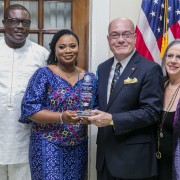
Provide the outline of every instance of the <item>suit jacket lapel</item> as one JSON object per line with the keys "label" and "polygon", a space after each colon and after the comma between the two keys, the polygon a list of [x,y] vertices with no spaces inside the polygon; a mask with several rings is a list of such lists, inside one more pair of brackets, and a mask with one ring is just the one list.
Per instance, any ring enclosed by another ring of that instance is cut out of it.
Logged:
{"label": "suit jacket lapel", "polygon": [[139,56],[136,52],[132,57],[129,62],[125,68],[118,81],[115,88],[114,88],[113,92],[110,97],[109,100],[107,107],[107,109],[105,110],[107,110],[115,99],[116,97],[120,92],[124,85],[124,80],[128,78],[128,77],[130,78],[136,70],[137,66],[137,62],[139,61],[139,57],[138,59]]}

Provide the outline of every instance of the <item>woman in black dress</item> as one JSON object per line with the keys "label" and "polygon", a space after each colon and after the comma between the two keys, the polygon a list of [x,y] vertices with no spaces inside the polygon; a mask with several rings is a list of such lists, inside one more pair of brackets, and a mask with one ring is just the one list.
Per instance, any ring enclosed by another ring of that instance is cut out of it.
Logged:
{"label": "woman in black dress", "polygon": [[174,128],[173,123],[174,125],[174,119],[177,106],[180,96],[180,40],[176,40],[172,42],[171,42],[167,48],[164,55],[163,60],[163,64],[164,72],[166,73],[167,79],[165,82],[164,97],[164,101],[163,112],[161,122],[159,122],[158,143],[158,149],[161,154],[161,159],[159,156],[159,176],[158,180],[174,180],[173,177],[172,173],[173,161],[173,155],[174,151],[173,146],[173,142],[174,138],[173,134]]}

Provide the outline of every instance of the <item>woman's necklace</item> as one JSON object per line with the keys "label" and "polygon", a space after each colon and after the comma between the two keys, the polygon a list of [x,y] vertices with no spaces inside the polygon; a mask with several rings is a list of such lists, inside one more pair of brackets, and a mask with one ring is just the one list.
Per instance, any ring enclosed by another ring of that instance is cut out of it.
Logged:
{"label": "woman's necklace", "polygon": [[160,138],[163,138],[163,126],[168,114],[170,111],[175,101],[179,91],[180,87],[180,84],[176,89],[167,107],[166,111],[164,111],[161,121],[159,123],[158,138],[158,145],[157,143],[158,149],[156,155],[157,158],[160,159],[161,159],[160,144]]}
{"label": "woman's necklace", "polygon": [[71,78],[77,71],[76,65],[75,67],[73,71],[74,72],[68,73],[64,71],[57,65],[58,68],[60,72],[66,76],[67,78]]}

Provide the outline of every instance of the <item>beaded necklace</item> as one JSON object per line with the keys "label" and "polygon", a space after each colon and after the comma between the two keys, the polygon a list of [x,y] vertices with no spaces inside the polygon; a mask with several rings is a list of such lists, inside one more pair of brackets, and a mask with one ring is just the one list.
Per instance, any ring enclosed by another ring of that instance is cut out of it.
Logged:
{"label": "beaded necklace", "polygon": [[160,144],[160,139],[163,138],[163,126],[168,114],[170,111],[174,103],[179,91],[180,87],[180,84],[175,91],[167,107],[166,112],[165,110],[161,119],[161,121],[159,121],[158,128],[159,126],[158,133],[158,137],[157,148],[156,157],[159,159],[161,159]]}

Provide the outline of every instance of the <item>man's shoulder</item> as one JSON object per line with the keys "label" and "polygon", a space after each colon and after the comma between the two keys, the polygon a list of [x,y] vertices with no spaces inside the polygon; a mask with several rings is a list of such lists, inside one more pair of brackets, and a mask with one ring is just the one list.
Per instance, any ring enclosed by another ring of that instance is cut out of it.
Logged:
{"label": "man's shoulder", "polygon": [[4,37],[5,36],[1,36],[0,39],[0,43],[1,43],[5,42]]}
{"label": "man's shoulder", "polygon": [[49,51],[44,47],[28,39],[26,39],[27,43],[26,41],[27,45],[28,45],[34,49],[39,51],[48,52],[49,54]]}
{"label": "man's shoulder", "polygon": [[136,59],[137,57],[139,59],[138,64],[144,66],[145,67],[149,67],[150,68],[155,66],[159,66],[160,68],[160,65],[159,64],[144,57],[137,53],[136,55]]}
{"label": "man's shoulder", "polygon": [[115,57],[110,57],[112,58],[107,59],[103,62],[100,64],[99,63],[99,68],[102,68],[107,66],[111,66],[113,62],[114,58]]}

